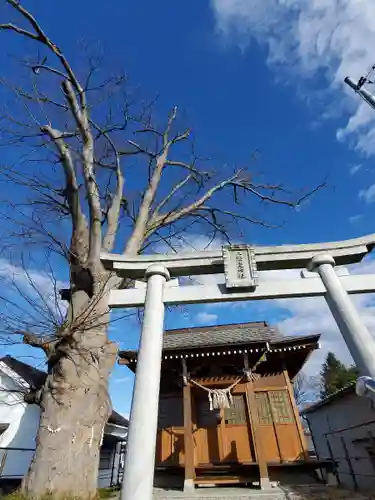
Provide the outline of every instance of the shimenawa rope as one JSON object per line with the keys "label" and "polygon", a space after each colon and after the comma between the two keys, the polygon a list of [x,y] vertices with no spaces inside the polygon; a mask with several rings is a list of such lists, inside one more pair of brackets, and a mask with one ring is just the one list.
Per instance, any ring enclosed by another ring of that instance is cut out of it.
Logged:
{"label": "shimenawa rope", "polygon": [[220,409],[229,408],[232,406],[233,402],[231,391],[242,379],[244,377],[240,377],[240,378],[227,388],[215,389],[210,389],[205,387],[192,379],[190,379],[191,382],[208,393],[208,397],[210,406],[210,411],[213,411],[215,409]]}

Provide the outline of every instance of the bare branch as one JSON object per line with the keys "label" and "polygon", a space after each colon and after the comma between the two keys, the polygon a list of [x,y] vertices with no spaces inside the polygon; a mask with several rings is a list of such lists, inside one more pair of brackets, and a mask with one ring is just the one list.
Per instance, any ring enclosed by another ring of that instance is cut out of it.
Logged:
{"label": "bare branch", "polygon": [[38,64],[29,64],[28,66],[31,68],[34,73],[38,73],[41,69],[47,71],[51,73],[59,76],[63,78],[64,80],[68,78],[66,74],[52,67],[46,65]]}
{"label": "bare branch", "polygon": [[209,173],[207,172],[200,171],[199,169],[195,168],[195,160],[190,164],[185,162],[172,160],[167,160],[165,165],[171,166],[180,167],[189,171],[193,173],[198,177],[204,178],[209,176]]}
{"label": "bare branch", "polygon": [[253,184],[245,177],[236,179],[227,184],[230,185],[235,189],[241,189],[254,195],[262,201],[267,201],[273,204],[284,205],[289,207],[294,208],[298,207],[301,203],[310,197],[326,185],[326,181],[325,180],[314,188],[303,195],[296,200],[289,200],[281,198],[276,197],[273,195],[266,194],[264,190],[271,192],[274,191],[284,191],[283,186],[273,185],[257,185]]}
{"label": "bare branch", "polygon": [[173,144],[174,144],[181,141],[188,139],[190,137],[190,133],[191,133],[190,129],[186,129],[184,133],[180,134],[178,134],[173,138],[172,143]]}
{"label": "bare branch", "polygon": [[176,211],[168,214],[162,215],[157,216],[153,222],[153,229],[156,229],[164,225],[168,225],[173,223],[187,215],[197,210],[203,206],[205,202],[211,198],[216,192],[221,190],[235,181],[238,177],[240,173],[236,173],[228,179],[223,181],[209,189],[201,197],[182,209]]}
{"label": "bare branch", "polygon": [[71,82],[68,80],[64,80],[62,83],[62,87],[67,99],[70,109],[75,120],[77,126],[84,141],[89,141],[91,137],[87,116],[81,109],[76,98]]}
{"label": "bare branch", "polygon": [[319,394],[321,387],[321,381],[319,376],[307,376],[304,372],[300,372],[293,380],[293,390],[294,396],[296,403],[300,408],[315,400]]}
{"label": "bare branch", "polygon": [[169,137],[172,125],[177,115],[177,107],[175,107],[168,121],[167,126],[163,134],[163,147],[161,151],[155,159],[155,167],[150,180],[143,197],[134,226],[133,231],[126,245],[125,253],[131,254],[138,253],[141,247],[142,242],[145,237],[149,220],[151,207],[155,199],[156,195],[161,179],[163,170],[166,164],[168,158],[169,150],[173,142]]}
{"label": "bare branch", "polygon": [[81,208],[79,196],[79,187],[76,176],[73,160],[68,146],[63,139],[64,135],[59,131],[52,128],[51,126],[47,125],[42,128],[41,131],[50,137],[55,145],[60,155],[62,165],[64,169],[66,181],[66,194],[69,206],[72,216],[72,220],[74,229],[80,225],[84,216]]}
{"label": "bare branch", "polygon": [[47,337],[42,336],[33,334],[33,333],[26,331],[16,331],[15,334],[19,334],[23,336],[23,343],[29,345],[33,347],[39,348],[46,352],[48,351],[48,345],[53,341],[57,342],[56,341],[56,337],[51,336]]}
{"label": "bare branch", "polygon": [[190,173],[173,187],[172,189],[166,197],[158,203],[154,210],[154,214],[152,218],[150,220],[150,226],[152,226],[152,222],[153,218],[158,216],[159,211],[174,197],[177,192],[178,191],[182,189],[190,180],[194,178],[192,173]]}
{"label": "bare branch", "polygon": [[[62,65],[67,75],[67,79],[63,80],[63,87],[70,109],[78,127],[83,141],[82,155],[83,163],[83,169],[90,211],[90,229],[89,260],[92,264],[98,261],[101,248],[101,213],[100,198],[94,171],[94,145],[87,113],[87,108],[85,92],[74,73],[70,65],[62,52],[46,35],[32,14],[21,5],[18,0],[7,0],[7,2],[25,18],[31,25],[37,34],[30,36],[49,48],[58,59]],[[21,28],[18,32],[23,35],[28,36],[31,35]],[[79,104],[78,102],[74,90],[78,93]],[[62,76],[64,75],[58,71],[53,70]]]}
{"label": "bare branch", "polygon": [[9,30],[36,40],[39,40],[39,37],[33,33],[23,29],[11,23],[7,23],[9,24],[0,24],[0,30]]}
{"label": "bare branch", "polygon": [[93,264],[98,261],[101,249],[101,210],[99,190],[96,180],[94,169],[94,144],[86,109],[83,105],[80,106],[76,98],[71,82],[68,80],[63,80],[63,88],[65,92],[69,106],[81,135],[83,143],[82,152],[83,170],[90,212],[90,237],[89,254],[88,258],[90,263]]}
{"label": "bare branch", "polygon": [[173,123],[176,118],[177,114],[177,109],[176,105],[173,109],[172,113],[169,118],[168,121],[167,126],[163,134],[163,143],[164,149],[167,148],[167,147],[169,143],[169,136],[171,129]]}
{"label": "bare branch", "polygon": [[[82,105],[84,108],[85,101],[84,92],[66,58],[60,50],[46,35],[33,15],[22,6],[18,0],[6,0],[8,4],[12,6],[16,10],[32,25],[36,33],[34,34],[20,28],[15,31],[14,27],[1,29],[10,29],[40,42],[49,48],[58,58],[67,73],[68,77],[80,95],[81,100],[83,97]],[[10,24],[2,26],[14,26]]]}
{"label": "bare branch", "polygon": [[135,148],[136,151],[123,151],[119,152],[119,155],[133,155],[138,153],[142,153],[149,156],[153,158],[157,158],[157,154],[151,152],[144,148],[134,141],[132,140],[128,140],[128,143]]}
{"label": "bare branch", "polygon": [[235,212],[227,210],[223,210],[219,208],[203,206],[198,209],[198,212],[203,211],[210,213],[214,221],[216,220],[216,214],[221,214],[225,216],[231,217],[235,222],[241,221],[245,221],[251,224],[257,225],[268,228],[276,228],[280,226],[272,224],[267,224],[264,220],[258,219]]}
{"label": "bare branch", "polygon": [[102,246],[104,250],[109,251],[113,250],[118,227],[123,197],[124,183],[124,177],[121,168],[119,154],[107,130],[103,129],[90,120],[93,126],[105,137],[111,148],[115,157],[116,185],[116,189],[114,193],[110,207],[107,214],[107,230],[104,236]]}

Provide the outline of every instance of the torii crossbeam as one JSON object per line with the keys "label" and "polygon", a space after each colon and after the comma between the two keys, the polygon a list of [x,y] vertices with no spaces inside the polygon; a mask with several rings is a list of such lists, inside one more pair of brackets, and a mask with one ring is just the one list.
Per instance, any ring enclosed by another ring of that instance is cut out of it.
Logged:
{"label": "torii crossbeam", "polygon": [[[165,304],[184,304],[263,299],[324,296],[352,356],[361,374],[375,379],[375,341],[363,323],[348,294],[375,293],[375,275],[352,275],[338,276],[334,265],[346,265],[360,262],[375,246],[375,234],[360,238],[330,243],[266,247],[242,245],[224,246],[222,250],[174,255],[145,255],[133,257],[102,253],[102,263],[108,269],[125,278],[145,279],[146,283],[134,282],[134,288],[123,290],[111,290],[110,295],[110,307],[144,307],[144,315],[130,419],[127,450],[121,496],[121,500],[152,500],[156,438]],[[225,274],[225,284],[207,286],[201,285],[179,286],[177,278],[204,274]],[[289,269],[303,269],[300,278],[286,281],[277,280],[258,282],[257,271],[285,270]]]}

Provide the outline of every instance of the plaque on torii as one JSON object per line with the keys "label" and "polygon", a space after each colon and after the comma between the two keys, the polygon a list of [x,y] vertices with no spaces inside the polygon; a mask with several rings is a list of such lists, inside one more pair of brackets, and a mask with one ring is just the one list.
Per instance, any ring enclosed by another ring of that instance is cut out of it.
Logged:
{"label": "plaque on torii", "polygon": [[258,285],[257,269],[254,249],[248,245],[227,245],[222,247],[222,250],[224,266],[225,284],[228,289],[239,288],[254,288]]}

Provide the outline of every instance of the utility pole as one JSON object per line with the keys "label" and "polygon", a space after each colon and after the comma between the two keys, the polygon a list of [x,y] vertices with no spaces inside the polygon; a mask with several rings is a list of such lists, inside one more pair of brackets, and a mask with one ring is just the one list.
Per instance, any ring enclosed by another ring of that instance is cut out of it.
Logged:
{"label": "utility pole", "polygon": [[344,82],[363,98],[375,111],[375,97],[367,90],[363,87],[364,84],[369,81],[367,78],[363,77],[356,83],[349,77],[346,77],[344,81]]}
{"label": "utility pole", "polygon": [[[375,98],[369,91],[364,88],[364,85],[367,83],[373,84],[374,81],[369,80],[370,75],[375,71],[375,65],[373,65],[369,72],[365,77],[361,77],[356,84],[349,76],[345,78],[344,82],[363,98],[365,102],[367,102],[375,111]],[[372,398],[374,401],[375,387],[375,379],[367,376],[362,376],[357,379],[356,386],[356,392],[358,396],[366,396]]]}

